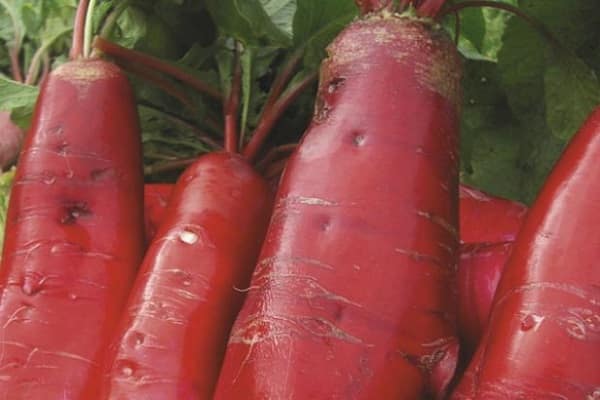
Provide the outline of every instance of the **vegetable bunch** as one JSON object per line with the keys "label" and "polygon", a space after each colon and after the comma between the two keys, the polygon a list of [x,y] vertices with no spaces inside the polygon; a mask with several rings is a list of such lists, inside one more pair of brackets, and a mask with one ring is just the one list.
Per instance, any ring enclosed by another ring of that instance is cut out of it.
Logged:
{"label": "vegetable bunch", "polygon": [[0,275],[0,397],[8,399],[498,399],[597,398],[600,394],[600,275],[594,263],[600,257],[600,195],[597,162],[600,150],[600,85],[595,74],[600,65],[589,49],[598,40],[598,2],[559,0],[551,6],[538,0],[459,1],[423,0],[174,1],[40,0],[38,6],[19,0],[0,2],[0,164],[17,168],[1,176],[4,239]]}

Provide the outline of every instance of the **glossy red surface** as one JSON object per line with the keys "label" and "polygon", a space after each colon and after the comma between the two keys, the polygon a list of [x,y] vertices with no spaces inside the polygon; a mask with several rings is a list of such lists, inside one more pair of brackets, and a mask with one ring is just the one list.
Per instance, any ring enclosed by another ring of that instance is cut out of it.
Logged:
{"label": "glossy red surface", "polygon": [[503,269],[510,255],[513,245],[527,212],[527,207],[520,203],[488,194],[468,186],[461,184],[459,188],[460,199],[459,206],[460,236],[461,241],[459,266],[457,278],[458,285],[459,329],[463,362],[469,359],[480,339],[488,319],[492,301]]}
{"label": "glossy red surface", "polygon": [[173,399],[211,399],[231,326],[240,307],[263,239],[271,209],[272,194],[265,181],[239,156],[226,153],[213,153],[202,157],[185,171],[178,181],[159,229],[146,254],[109,356],[107,377],[101,398],[158,400]]}
{"label": "glossy red surface", "polygon": [[458,347],[455,332],[455,291],[452,282],[457,262],[458,218],[457,104],[460,69],[455,47],[440,28],[396,16],[373,15],[348,26],[329,47],[330,56],[322,67],[317,105],[311,126],[287,166],[278,191],[273,215],[246,301],[232,331],[215,398],[219,400],[290,399],[420,399],[428,392],[442,393],[454,370]]}
{"label": "glossy red surface", "polygon": [[154,236],[156,235],[158,228],[164,218],[167,207],[174,188],[174,184],[162,183],[144,184],[144,210],[145,232],[146,243],[149,244]]}
{"label": "glossy red surface", "polygon": [[481,344],[458,389],[452,398],[456,400],[471,399],[526,399],[530,400],[565,399],[600,399],[600,269],[597,264],[600,259],[600,110],[598,107],[575,136],[551,173],[527,217],[499,284],[488,325]]}
{"label": "glossy red surface", "polygon": [[41,89],[31,128],[24,145],[12,190],[8,212],[4,249],[0,271],[0,324],[2,328],[0,360],[0,399],[88,399],[82,393],[86,385],[93,386],[99,371],[101,353],[115,325],[143,251],[143,214],[140,205],[143,200],[143,185],[140,132],[132,92],[125,76],[114,65],[98,60],[68,62],[51,73]]}
{"label": "glossy red surface", "polygon": [[480,340],[488,320],[494,295],[503,270],[513,248],[513,242],[505,242],[503,243],[476,243],[462,244],[460,250],[460,259],[457,277],[458,291],[458,314],[459,332],[461,340],[461,351],[463,357],[470,358]]}
{"label": "glossy red surface", "polygon": [[460,197],[459,207],[460,221],[460,233],[461,243],[490,243],[511,242],[515,240],[527,212],[527,207],[523,204],[503,198],[492,196],[474,188],[461,184],[459,193]]}

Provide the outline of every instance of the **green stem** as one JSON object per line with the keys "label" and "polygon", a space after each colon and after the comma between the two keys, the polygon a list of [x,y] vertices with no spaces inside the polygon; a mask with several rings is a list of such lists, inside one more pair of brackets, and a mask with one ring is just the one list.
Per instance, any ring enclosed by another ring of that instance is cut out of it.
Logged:
{"label": "green stem", "polygon": [[93,33],[93,15],[95,7],[96,0],[90,0],[88,9],[86,15],[84,35],[84,47],[83,51],[84,57],[89,57],[91,53],[91,44]]}
{"label": "green stem", "polygon": [[156,163],[150,166],[146,166],[144,169],[144,174],[148,176],[163,172],[169,172],[177,170],[183,169],[190,165],[198,159],[197,157],[194,158],[180,159],[162,162]]}
{"label": "green stem", "polygon": [[10,18],[14,33],[14,43],[12,47],[9,45],[8,50],[10,60],[12,77],[16,81],[23,82],[23,75],[19,61],[19,55],[21,48],[23,37],[22,33],[19,27],[16,16],[13,11],[8,5],[5,0],[0,0],[0,5],[4,7],[8,14]]}
{"label": "green stem", "polygon": [[230,92],[227,102],[224,107],[225,115],[225,130],[224,134],[225,138],[225,150],[232,153],[237,153],[239,140],[238,125],[237,121],[241,90],[241,77],[242,73],[241,69],[240,50],[238,44],[236,43],[234,54],[233,75]]}
{"label": "green stem", "polygon": [[109,38],[113,31],[121,14],[125,11],[128,6],[129,6],[130,0],[124,0],[117,5],[111,12],[106,19],[101,29],[99,36],[105,38],[105,39]]}
{"label": "green stem", "polygon": [[39,74],[41,64],[44,56],[48,53],[48,49],[61,37],[66,34],[72,31],[72,28],[67,28],[60,32],[53,37],[49,40],[43,43],[36,51],[33,56],[25,80],[25,84],[33,85]]}
{"label": "green stem", "polygon": [[164,110],[163,110],[152,104],[144,101],[139,101],[139,104],[143,107],[147,108],[161,114],[173,122],[185,128],[190,130],[195,133],[199,140],[203,142],[215,151],[219,151],[223,149],[222,145],[216,140],[211,137],[211,135],[195,125],[191,122],[179,116]]}

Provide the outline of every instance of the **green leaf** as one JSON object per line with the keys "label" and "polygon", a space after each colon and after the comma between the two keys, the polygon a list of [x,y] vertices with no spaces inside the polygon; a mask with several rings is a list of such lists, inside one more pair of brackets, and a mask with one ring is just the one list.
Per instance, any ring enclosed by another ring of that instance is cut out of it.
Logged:
{"label": "green leaf", "polygon": [[325,48],[333,39],[357,14],[357,8],[353,0],[298,0],[297,11],[294,17],[293,26],[294,41],[295,47],[306,47],[305,64],[309,67],[313,68],[318,66],[325,55]]}
{"label": "green leaf", "polygon": [[543,78],[545,71],[545,52],[546,44],[540,36],[521,20],[514,18],[508,22],[504,36],[504,45],[498,55],[498,67],[502,83],[507,95],[509,103],[517,118],[527,124],[533,118],[544,119],[545,107],[544,100],[544,85]]}
{"label": "green leaf", "polygon": [[[6,222],[7,218],[7,214],[8,206],[12,184],[14,178],[15,170],[13,167],[11,170],[4,172],[0,174],[0,249],[2,249],[3,245]],[[1,257],[1,251],[0,254]]]}
{"label": "green leaf", "polygon": [[0,110],[11,111],[17,108],[26,108],[32,111],[38,95],[39,89],[34,86],[25,85],[14,81],[1,76],[0,77]]}
{"label": "green leaf", "polygon": [[291,40],[293,31],[293,18],[297,8],[297,0],[260,0],[261,3],[266,13],[271,19],[273,23],[279,30],[287,35]]}
{"label": "green leaf", "polygon": [[600,83],[594,71],[589,68],[584,62],[570,54],[564,52],[553,59],[546,69],[544,77],[545,85],[546,117],[548,125],[553,135],[562,140],[569,140],[593,109],[600,104]]}
{"label": "green leaf", "polygon": [[291,41],[288,35],[278,27],[282,26],[281,19],[277,26],[264,8],[261,0],[206,0],[206,6],[216,22],[220,29],[225,35],[233,37],[246,45],[264,43],[274,44],[286,47],[290,45]]}

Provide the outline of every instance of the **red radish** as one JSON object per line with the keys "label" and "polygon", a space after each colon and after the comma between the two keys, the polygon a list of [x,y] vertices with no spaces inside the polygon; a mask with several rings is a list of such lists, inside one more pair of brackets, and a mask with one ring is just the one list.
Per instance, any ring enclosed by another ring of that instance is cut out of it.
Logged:
{"label": "red radish", "polygon": [[[237,53],[230,97],[224,100],[225,151],[204,155],[188,167],[177,183],[158,231],[148,249],[117,333],[107,355],[105,380],[99,398],[114,399],[211,399],[231,327],[240,308],[266,231],[272,203],[272,193],[267,183],[251,166],[249,159],[236,154],[239,144],[237,120],[241,81],[240,58]],[[298,93],[298,86],[288,92],[263,113],[262,127],[272,124],[282,110]],[[95,46],[122,61],[135,54],[138,61],[158,62],[98,39]],[[258,140],[252,140],[252,154],[257,151],[267,131],[262,130]]]}
{"label": "red radish", "polygon": [[460,59],[452,42],[434,21],[386,12],[369,14],[349,25],[328,48],[329,56],[322,65],[317,104],[312,123],[282,176],[269,229],[245,302],[233,328],[215,396],[216,400],[294,399],[422,399],[428,392],[441,399],[454,372],[459,347],[456,339],[454,274],[457,262],[458,230],[458,164],[457,151],[460,92]]}
{"label": "red radish", "polygon": [[29,132],[24,143],[10,198],[0,277],[0,346],[0,399],[87,399],[85,388],[94,387],[99,376],[102,352],[116,323],[143,251],[143,214],[140,205],[143,200],[143,183],[140,130],[133,95],[127,79],[115,65],[99,60],[83,58],[79,41],[74,40],[76,60],[70,61],[51,72],[42,85]]}
{"label": "red radish", "polygon": [[174,187],[174,184],[162,184],[148,184],[144,185],[144,210],[145,232],[146,243],[150,243],[152,239],[156,234],[158,228],[162,222]]}
{"label": "red radish", "polygon": [[529,399],[600,399],[600,270],[597,263],[600,258],[600,171],[597,164],[600,157],[600,106],[591,115],[573,139],[551,173],[529,213],[518,238],[497,290],[488,326],[475,356],[452,399]]}
{"label": "red radish", "polygon": [[202,157],[181,176],[175,188],[162,223],[147,252],[134,288],[131,293],[126,313],[110,356],[111,362],[109,376],[101,398],[154,399],[209,399],[216,379],[230,328],[243,298],[242,288],[247,286],[267,225],[270,209],[270,191],[263,179],[238,155],[226,153],[214,153]]}
{"label": "red radish", "polygon": [[460,203],[459,207],[460,217],[460,235],[462,243],[494,243],[514,241],[527,212],[527,207],[520,203],[490,195],[471,187],[460,184]]}
{"label": "red radish", "polygon": [[143,183],[140,133],[135,105],[127,79],[116,66],[101,60],[83,59],[66,63],[52,72],[42,86],[30,130],[23,148],[10,199],[0,280],[0,324],[2,328],[0,366],[0,399],[34,399],[81,398],[84,387],[93,384],[99,372],[99,357],[117,320],[143,251],[143,217],[140,205],[143,200]]}
{"label": "red radish", "polygon": [[20,146],[23,139],[24,133],[20,128],[11,121],[10,112],[0,111],[0,169],[4,169],[14,163],[19,151]]}

